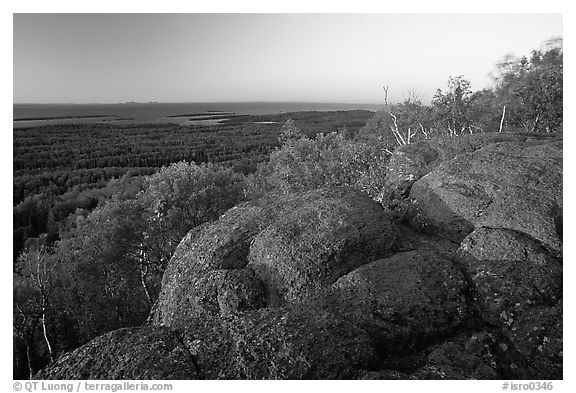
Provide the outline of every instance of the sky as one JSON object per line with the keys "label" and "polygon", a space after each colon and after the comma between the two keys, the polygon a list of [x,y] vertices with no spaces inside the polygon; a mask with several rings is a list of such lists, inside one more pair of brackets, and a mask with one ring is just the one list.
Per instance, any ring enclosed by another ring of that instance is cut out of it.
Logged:
{"label": "sky", "polygon": [[389,101],[401,100],[413,89],[428,103],[437,88],[445,88],[449,76],[464,75],[471,83],[474,91],[491,85],[495,66],[506,54],[519,55],[528,54],[552,37],[562,36],[562,14],[72,14],[13,14],[13,103],[110,103],[130,101],[187,102],[288,101],[366,103],[383,102],[383,85],[389,86]]}

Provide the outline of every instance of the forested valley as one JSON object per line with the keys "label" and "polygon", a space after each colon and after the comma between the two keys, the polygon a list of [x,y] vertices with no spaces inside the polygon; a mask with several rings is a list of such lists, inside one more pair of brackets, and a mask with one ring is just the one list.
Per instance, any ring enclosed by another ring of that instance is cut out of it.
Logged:
{"label": "forested valley", "polygon": [[385,85],[382,111],[304,112],[257,116],[237,116],[214,126],[137,125],[120,127],[107,124],[56,125],[13,129],[13,301],[14,379],[27,379],[56,358],[104,333],[121,327],[136,326],[145,322],[158,297],[163,271],[183,237],[240,203],[272,193],[285,194],[327,186],[348,186],[366,193],[377,200],[382,191],[387,161],[397,147],[435,137],[455,138],[464,134],[499,132],[524,132],[543,133],[562,132],[563,100],[563,66],[561,42],[555,41],[526,57],[505,59],[497,65],[494,86],[475,92],[464,76],[450,77],[446,86],[439,88],[429,104],[424,104],[417,91],[409,91],[402,102],[388,103],[388,89]]}

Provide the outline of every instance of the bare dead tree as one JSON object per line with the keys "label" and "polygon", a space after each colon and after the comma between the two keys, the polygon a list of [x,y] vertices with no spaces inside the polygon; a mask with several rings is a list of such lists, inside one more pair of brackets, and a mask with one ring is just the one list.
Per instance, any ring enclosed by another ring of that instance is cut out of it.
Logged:
{"label": "bare dead tree", "polygon": [[410,87],[412,88],[407,89],[407,97],[405,97],[404,101],[405,103],[414,104],[420,104],[422,100],[422,94],[414,87]]}
{"label": "bare dead tree", "polygon": [[148,259],[147,253],[143,243],[141,241],[139,245],[140,248],[138,254],[137,259],[139,263],[139,268],[140,278],[141,284],[145,293],[146,298],[149,305],[152,306],[153,302],[147,282],[148,276],[149,276],[150,266]]}
{"label": "bare dead tree", "polygon": [[[419,125],[419,129],[412,130],[412,127],[408,127],[406,135],[403,134],[398,125],[398,119],[396,115],[388,108],[387,95],[388,97],[388,86],[384,86],[383,88],[385,92],[385,101],[386,111],[393,121],[393,125],[390,125],[390,129],[395,138],[396,141],[399,146],[403,146],[411,143],[413,138],[418,132],[420,130],[424,136],[425,140],[429,138],[429,133],[425,129],[421,122]],[[406,98],[407,103],[419,104],[420,100],[420,95],[415,88],[411,88],[413,89],[408,89],[408,98]],[[393,154],[390,151],[386,150],[389,154]]]}
{"label": "bare dead tree", "polygon": [[385,108],[388,108],[388,99],[387,101],[388,95],[388,91],[389,87],[387,86],[383,86],[383,87],[385,94],[384,101],[385,99]]}

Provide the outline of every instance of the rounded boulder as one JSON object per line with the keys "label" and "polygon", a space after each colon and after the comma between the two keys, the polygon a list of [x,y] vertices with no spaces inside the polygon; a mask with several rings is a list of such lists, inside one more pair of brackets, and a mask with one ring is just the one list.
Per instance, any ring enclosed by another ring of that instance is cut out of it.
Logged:
{"label": "rounded boulder", "polygon": [[325,300],[325,306],[343,317],[355,322],[369,333],[375,341],[382,357],[399,354],[404,355],[414,352],[450,334],[465,321],[469,314],[467,300],[468,284],[459,266],[444,256],[432,251],[408,251],[365,265],[340,278],[333,286],[333,290]]}
{"label": "rounded boulder", "polygon": [[299,197],[301,202],[299,207],[281,216],[256,236],[250,248],[248,268],[252,269],[265,285],[268,305],[273,307],[288,304],[305,303],[320,294],[340,277],[357,267],[374,260],[392,254],[398,246],[399,229],[382,207],[366,195],[350,188],[320,190],[307,194],[305,198]]}

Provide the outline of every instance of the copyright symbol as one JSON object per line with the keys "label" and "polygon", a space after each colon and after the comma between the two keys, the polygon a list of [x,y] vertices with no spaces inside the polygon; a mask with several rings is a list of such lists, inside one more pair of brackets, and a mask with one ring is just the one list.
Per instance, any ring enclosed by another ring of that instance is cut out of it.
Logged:
{"label": "copyright symbol", "polygon": [[13,389],[16,391],[20,391],[22,388],[22,384],[19,382],[15,382],[13,385]]}

